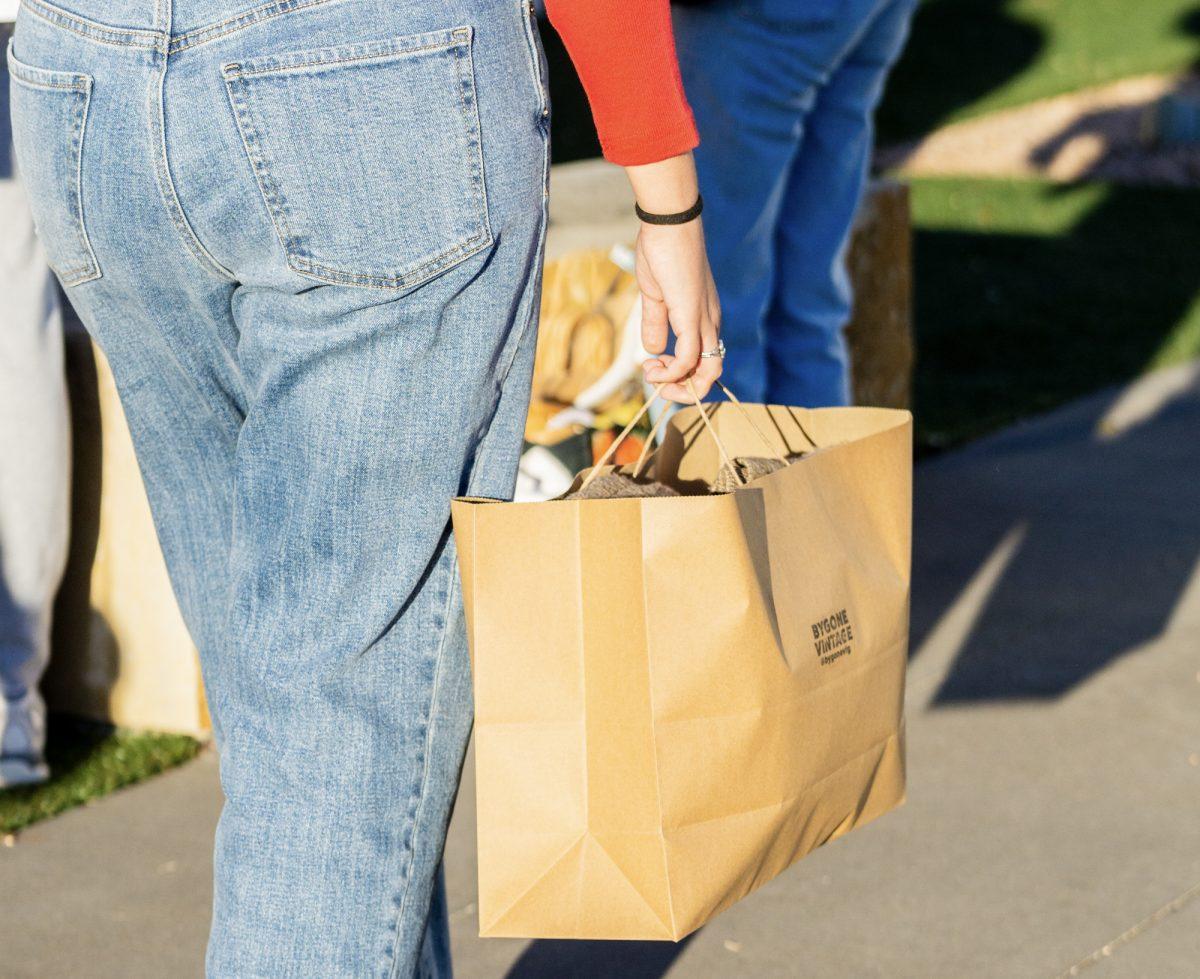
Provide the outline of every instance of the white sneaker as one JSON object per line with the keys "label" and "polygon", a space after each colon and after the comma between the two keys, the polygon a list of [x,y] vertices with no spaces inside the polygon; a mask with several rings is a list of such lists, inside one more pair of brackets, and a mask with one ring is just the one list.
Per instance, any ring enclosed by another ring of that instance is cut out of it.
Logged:
{"label": "white sneaker", "polygon": [[37,784],[44,782],[49,778],[49,772],[47,765],[41,761],[34,762],[27,759],[15,758],[0,759],[0,791],[11,788]]}
{"label": "white sneaker", "polygon": [[48,768],[43,759],[43,749],[45,737],[40,699],[27,697],[17,703],[6,703],[0,698],[0,790],[43,782],[49,777]]}

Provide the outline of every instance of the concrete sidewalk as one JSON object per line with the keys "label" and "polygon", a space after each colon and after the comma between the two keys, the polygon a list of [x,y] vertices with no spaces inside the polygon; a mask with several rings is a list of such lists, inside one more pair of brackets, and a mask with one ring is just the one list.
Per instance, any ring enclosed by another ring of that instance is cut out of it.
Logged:
{"label": "concrete sidewalk", "polygon": [[[909,683],[909,802],[903,809],[814,854],[682,944],[483,941],[475,937],[472,782],[468,772],[446,856],[460,978],[543,977],[1056,977],[1072,969],[1093,977],[1191,977],[1200,973],[1200,369],[1199,365],[1153,375],[1125,392],[1102,394],[917,468],[912,660]],[[211,752],[185,768],[28,830],[0,854],[0,976],[181,977],[199,975],[209,898],[208,849],[220,799]]]}

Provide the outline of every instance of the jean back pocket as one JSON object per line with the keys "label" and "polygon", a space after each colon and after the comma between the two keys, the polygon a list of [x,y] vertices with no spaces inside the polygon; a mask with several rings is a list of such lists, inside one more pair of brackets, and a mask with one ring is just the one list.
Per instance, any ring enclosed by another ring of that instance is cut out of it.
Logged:
{"label": "jean back pocket", "polygon": [[24,184],[37,232],[51,266],[65,286],[74,286],[102,275],[85,228],[82,190],[83,150],[93,80],[85,74],[49,70],[26,65],[15,58],[11,43],[7,52],[14,148],[19,177]]}
{"label": "jean back pocket", "polygon": [[471,53],[472,29],[460,27],[417,35],[262,57],[223,66],[223,74],[249,161],[292,270],[331,283],[398,289],[413,288],[491,244]]}

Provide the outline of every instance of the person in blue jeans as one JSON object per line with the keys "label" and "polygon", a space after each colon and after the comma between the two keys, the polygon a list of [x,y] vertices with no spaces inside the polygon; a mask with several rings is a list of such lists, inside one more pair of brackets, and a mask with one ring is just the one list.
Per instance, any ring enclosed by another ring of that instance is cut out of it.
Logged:
{"label": "person in blue jeans", "polygon": [[[470,672],[449,505],[454,496],[512,497],[534,363],[549,165],[549,113],[542,55],[530,4],[516,0],[23,0],[8,58],[14,146],[46,257],[112,366],[175,593],[200,654],[226,797],[215,840],[213,919],[206,974],[230,979],[449,976],[447,913],[437,871],[472,720]],[[669,223],[697,201],[691,120],[680,90],[674,92],[675,123],[661,140],[645,139],[664,107],[643,98],[648,70],[678,84],[666,0],[608,0],[610,12],[573,38],[593,77],[638,80],[616,105],[609,132],[641,206],[655,218],[639,234],[639,278],[649,310],[647,349],[663,351],[668,324],[678,338],[674,355],[651,361],[645,374],[669,396],[689,401],[687,377],[702,396],[720,373],[716,302],[699,222]],[[653,9],[662,29],[643,66],[622,61],[630,47],[622,24]],[[567,20],[603,5],[560,4]]]}
{"label": "person in blue jeans", "polygon": [[868,176],[873,144],[873,116],[888,73],[903,48],[915,0],[691,0],[675,6],[676,36],[683,79],[702,139],[696,154],[711,264],[721,302],[728,385],[742,400],[802,406],[836,406],[850,403],[848,355],[843,329],[851,313],[852,295],[844,261],[852,223]]}
{"label": "person in blue jeans", "polygon": [[[21,178],[12,154],[7,67],[0,63],[0,790],[42,782],[50,775],[44,757],[46,724],[45,706],[37,686],[50,658],[52,608],[67,558],[69,530],[70,462],[69,415],[63,355],[63,327],[70,310],[59,292],[37,238]],[[0,0],[0,45],[10,38],[17,5]]]}

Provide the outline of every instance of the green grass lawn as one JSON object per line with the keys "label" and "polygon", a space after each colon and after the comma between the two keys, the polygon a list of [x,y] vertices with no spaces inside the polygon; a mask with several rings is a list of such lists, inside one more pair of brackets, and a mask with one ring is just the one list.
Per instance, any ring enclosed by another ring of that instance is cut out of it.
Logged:
{"label": "green grass lawn", "polygon": [[883,141],[913,138],[952,121],[1134,75],[1178,71],[1200,61],[1200,5],[1194,0],[924,0],[916,15],[908,47],[892,77],[878,120]]}
{"label": "green grass lawn", "polygon": [[48,736],[47,756],[51,769],[51,779],[43,785],[0,791],[0,833],[10,833],[106,794],[120,787],[137,782],[193,758],[199,749],[199,743],[188,736],[131,732],[59,716],[51,717]]}
{"label": "green grass lawn", "polygon": [[917,362],[915,406],[918,443],[925,450],[947,447],[1110,384],[1126,381],[1146,370],[1200,356],[1200,193],[1187,190],[1138,188],[1094,184],[1063,186],[1039,182],[920,178],[912,183],[915,244]]}

